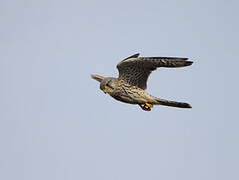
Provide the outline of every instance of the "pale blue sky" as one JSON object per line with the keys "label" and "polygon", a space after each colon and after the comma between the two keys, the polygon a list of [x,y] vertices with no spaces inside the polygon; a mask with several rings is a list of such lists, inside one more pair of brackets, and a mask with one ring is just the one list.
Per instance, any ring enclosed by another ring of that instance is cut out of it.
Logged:
{"label": "pale blue sky", "polygon": [[[9,180],[146,180],[238,180],[239,152],[238,113],[238,71],[239,61],[238,57],[239,27],[239,3],[235,0],[203,0],[199,1],[187,0],[128,1],[128,0],[115,1],[31,0],[0,0],[0,83],[0,118],[0,179]],[[101,92],[98,83],[90,78],[90,74],[96,73],[108,76],[117,76],[116,65],[121,59],[138,52],[143,56],[177,56],[188,57],[195,62],[191,67],[176,69],[162,69],[153,73],[149,80],[148,92],[156,96],[169,99],[188,102],[194,107],[190,110],[165,107],[154,107],[151,112],[143,112],[139,107],[118,102]]]}

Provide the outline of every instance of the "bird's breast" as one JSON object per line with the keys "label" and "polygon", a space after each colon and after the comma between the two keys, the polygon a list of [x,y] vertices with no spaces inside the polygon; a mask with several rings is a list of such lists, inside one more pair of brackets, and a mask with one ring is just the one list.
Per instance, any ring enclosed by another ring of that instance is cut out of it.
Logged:
{"label": "bird's breast", "polygon": [[142,90],[133,86],[122,86],[115,89],[115,91],[110,95],[114,98],[119,101],[132,104],[138,104],[145,101],[143,97],[141,92]]}

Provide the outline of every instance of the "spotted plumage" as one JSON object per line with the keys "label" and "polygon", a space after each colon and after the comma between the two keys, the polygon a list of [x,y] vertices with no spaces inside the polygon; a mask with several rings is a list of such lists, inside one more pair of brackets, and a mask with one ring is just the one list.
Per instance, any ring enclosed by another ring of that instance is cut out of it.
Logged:
{"label": "spotted plumage", "polygon": [[162,67],[172,68],[189,66],[194,62],[188,61],[188,58],[170,57],[139,57],[139,54],[135,54],[123,60],[117,64],[117,68],[119,72],[119,78],[104,77],[99,75],[91,75],[93,79],[94,79],[100,82],[100,88],[103,92],[107,93],[114,98],[119,101],[131,104],[138,104],[142,109],[146,111],[150,111],[153,105],[161,105],[177,107],[182,108],[191,108],[191,106],[187,103],[171,101],[157,98],[147,93],[145,90],[147,87],[147,82],[148,78],[152,71],[156,70],[157,68]]}

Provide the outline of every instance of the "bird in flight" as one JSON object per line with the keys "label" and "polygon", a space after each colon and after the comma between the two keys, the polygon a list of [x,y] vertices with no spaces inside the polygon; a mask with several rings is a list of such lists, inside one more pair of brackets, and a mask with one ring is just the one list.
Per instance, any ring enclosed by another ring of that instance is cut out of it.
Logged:
{"label": "bird in flight", "polygon": [[173,68],[189,66],[194,62],[188,60],[188,58],[170,57],[139,57],[139,52],[123,60],[117,64],[117,68],[119,72],[118,78],[108,77],[104,77],[100,75],[92,74],[91,77],[99,82],[100,82],[100,88],[103,92],[108,94],[115,99],[122,102],[132,104],[136,104],[140,106],[144,111],[151,111],[152,105],[160,105],[176,107],[181,108],[191,108],[191,105],[187,103],[167,100],[155,97],[149,94],[145,91],[147,87],[147,82],[148,78],[152,71],[153,71],[160,67]]}

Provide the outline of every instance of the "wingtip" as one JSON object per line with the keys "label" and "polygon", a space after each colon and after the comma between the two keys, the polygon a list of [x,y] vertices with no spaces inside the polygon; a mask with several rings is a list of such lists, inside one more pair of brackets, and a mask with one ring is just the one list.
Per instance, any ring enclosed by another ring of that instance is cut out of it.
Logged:
{"label": "wingtip", "polygon": [[91,78],[98,81],[99,82],[100,82],[105,78],[103,76],[95,74],[91,74]]}
{"label": "wingtip", "polygon": [[93,80],[94,78],[96,75],[97,74],[92,74],[90,75]]}

